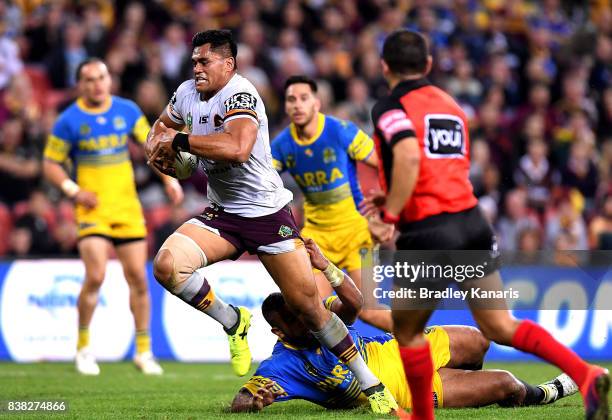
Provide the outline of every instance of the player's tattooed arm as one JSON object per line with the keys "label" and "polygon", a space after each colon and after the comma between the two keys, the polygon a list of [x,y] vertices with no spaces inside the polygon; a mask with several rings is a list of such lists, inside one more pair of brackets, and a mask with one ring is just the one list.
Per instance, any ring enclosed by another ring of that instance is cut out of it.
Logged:
{"label": "player's tattooed arm", "polygon": [[278,389],[274,389],[275,383],[276,382],[270,381],[260,388],[253,394],[247,389],[243,387],[237,394],[232,402],[230,410],[232,412],[255,412],[260,411],[267,406],[272,404],[277,397],[283,395],[282,391]]}

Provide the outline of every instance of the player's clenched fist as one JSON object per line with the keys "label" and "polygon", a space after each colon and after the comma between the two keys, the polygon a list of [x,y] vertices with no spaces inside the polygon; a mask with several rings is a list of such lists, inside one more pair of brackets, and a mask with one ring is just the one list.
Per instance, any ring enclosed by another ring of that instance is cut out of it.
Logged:
{"label": "player's clenched fist", "polygon": [[145,146],[145,152],[148,159],[147,163],[153,166],[161,172],[168,175],[174,175],[174,168],[173,164],[176,154],[176,153],[172,147],[172,143],[177,131],[166,126],[163,122],[160,121],[152,127],[153,133],[149,137]]}
{"label": "player's clenched fist", "polygon": [[261,388],[259,388],[253,397],[252,411],[261,411],[265,407],[273,403],[277,397],[282,395],[282,391],[277,388],[275,391],[274,387],[277,385],[274,381],[270,381]]}

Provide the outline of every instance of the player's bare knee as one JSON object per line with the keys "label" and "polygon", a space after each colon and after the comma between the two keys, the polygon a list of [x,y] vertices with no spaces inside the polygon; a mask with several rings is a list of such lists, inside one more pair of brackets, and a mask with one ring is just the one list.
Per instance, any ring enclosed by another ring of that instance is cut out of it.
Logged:
{"label": "player's bare knee", "polygon": [[494,388],[498,394],[497,399],[502,406],[517,406],[522,404],[526,396],[526,390],[524,385],[513,375],[507,371],[498,371],[498,373]]}
{"label": "player's bare knee", "polygon": [[472,327],[468,327],[470,336],[470,343],[474,346],[474,350],[475,362],[480,362],[481,366],[485,356],[488,351],[490,346],[490,342],[483,334],[479,329]]}
{"label": "player's bare knee", "polygon": [[142,279],[138,279],[140,280],[130,282],[129,285],[130,292],[131,294],[142,295],[146,295],[148,292],[147,283],[146,285],[146,280]]}
{"label": "player's bare knee", "polygon": [[153,263],[153,268],[154,276],[159,283],[163,286],[167,288],[171,286],[172,281],[172,277],[174,269],[174,259],[172,253],[169,249],[163,248],[158,251],[155,257]]}
{"label": "player's bare knee", "polygon": [[97,291],[101,286],[104,280],[105,274],[104,270],[90,270],[86,271],[85,280],[83,285],[83,289],[91,291]]}

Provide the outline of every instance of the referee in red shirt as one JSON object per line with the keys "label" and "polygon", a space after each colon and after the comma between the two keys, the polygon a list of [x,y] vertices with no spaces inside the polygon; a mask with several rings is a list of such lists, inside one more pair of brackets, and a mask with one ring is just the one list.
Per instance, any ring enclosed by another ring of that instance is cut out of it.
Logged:
{"label": "referee in red shirt", "polygon": [[[501,279],[497,270],[498,253],[494,233],[479,210],[469,178],[469,143],[467,117],[451,96],[429,83],[425,77],[431,69],[432,61],[425,38],[417,32],[403,30],[392,33],[385,41],[382,53],[383,74],[391,89],[390,95],[379,100],[372,111],[379,164],[379,179],[386,196],[367,199],[362,211],[369,216],[378,211],[384,222],[396,225],[400,232],[396,245],[398,250],[483,250],[488,259],[484,263],[491,268],[483,278],[474,280],[475,286],[501,291]],[[607,393],[610,381],[607,370],[585,362],[571,350],[561,344],[539,325],[531,321],[515,319],[507,309],[483,309],[470,300],[473,316],[485,336],[494,342],[536,355],[565,371],[579,386],[585,402],[587,419],[608,419]],[[394,334],[400,346],[400,352],[413,402],[412,419],[433,419],[432,390],[433,368],[429,345],[422,332],[435,306],[435,302],[425,309],[393,310]]]}

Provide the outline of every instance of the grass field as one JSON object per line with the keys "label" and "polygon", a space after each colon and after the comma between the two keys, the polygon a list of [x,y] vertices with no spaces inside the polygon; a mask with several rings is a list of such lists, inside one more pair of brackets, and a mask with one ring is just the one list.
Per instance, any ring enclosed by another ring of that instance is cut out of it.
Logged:
{"label": "grass field", "polygon": [[[102,374],[98,377],[81,377],[74,372],[73,365],[64,363],[24,364],[0,363],[0,399],[5,407],[8,400],[65,400],[68,405],[68,413],[55,415],[0,413],[0,418],[14,419],[55,418],[110,419],[126,418],[147,419],[216,419],[220,418],[321,419],[325,418],[358,419],[381,418],[368,413],[367,408],[342,411],[326,411],[316,405],[301,401],[274,404],[266,409],[263,414],[230,414],[225,411],[234,394],[245,380],[233,376],[229,365],[217,364],[197,364],[163,363],[166,373],[163,377],[144,377],[129,363],[101,364]],[[578,394],[550,406],[508,409],[494,406],[480,409],[437,410],[437,418],[444,419],[583,419],[582,401]],[[553,377],[558,373],[556,369],[542,364],[530,363],[510,363],[506,364],[489,364],[485,367],[508,369],[521,379],[534,383],[538,383]]]}

